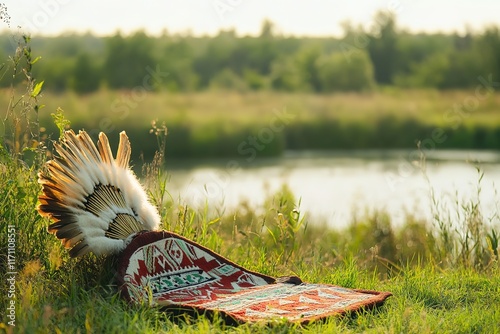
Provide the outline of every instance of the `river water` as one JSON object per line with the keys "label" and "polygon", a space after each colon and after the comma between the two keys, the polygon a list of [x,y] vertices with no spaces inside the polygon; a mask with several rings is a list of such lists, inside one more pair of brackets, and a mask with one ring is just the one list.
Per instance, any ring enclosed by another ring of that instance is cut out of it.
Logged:
{"label": "river water", "polygon": [[[497,203],[500,197],[496,195],[496,185],[500,184],[500,153],[493,151],[427,151],[424,165],[417,151],[381,151],[304,152],[287,152],[283,157],[270,159],[257,159],[253,161],[224,159],[212,161],[167,161],[167,170],[170,176],[169,193],[177,204],[187,204],[193,207],[201,207],[205,205],[220,212],[227,212],[244,200],[257,209],[269,194],[274,194],[286,183],[300,203],[300,210],[307,215],[309,223],[326,222],[333,227],[343,227],[356,216],[363,216],[367,211],[384,210],[389,213],[394,224],[401,224],[409,212],[415,217],[432,220],[431,189],[442,210],[445,204],[452,208],[455,204],[479,199],[484,217],[496,217]],[[481,173],[485,174],[479,183]],[[478,196],[478,184],[481,189]]]}

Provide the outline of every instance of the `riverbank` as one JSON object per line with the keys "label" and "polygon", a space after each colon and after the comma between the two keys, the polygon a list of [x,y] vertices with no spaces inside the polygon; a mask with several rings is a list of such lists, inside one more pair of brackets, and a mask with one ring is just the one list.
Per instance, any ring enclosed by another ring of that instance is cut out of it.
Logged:
{"label": "riverbank", "polygon": [[[289,150],[415,149],[419,140],[424,149],[498,149],[500,140],[500,94],[486,90],[459,91],[407,90],[390,88],[370,93],[341,93],[324,95],[302,93],[250,92],[245,93],[214,91],[192,93],[144,92],[139,94],[135,91],[101,91],[87,95],[43,93],[44,107],[39,113],[40,123],[54,139],[58,132],[54,126],[50,115],[59,107],[63,108],[74,129],[84,128],[91,133],[106,132],[114,144],[120,131],[126,130],[133,144],[134,160],[138,161],[140,154],[147,160],[151,159],[158,145],[155,136],[149,133],[152,127],[151,122],[155,119],[157,130],[164,123],[168,130],[166,153],[169,158],[200,158],[237,157],[251,160],[257,157],[278,156]],[[0,103],[7,105],[9,95],[4,91]]]}
{"label": "riverbank", "polygon": [[[82,259],[71,259],[58,240],[46,232],[47,221],[41,218],[34,209],[40,189],[36,179],[37,169],[16,162],[2,154],[0,188],[0,214],[9,228],[0,230],[0,238],[7,241],[12,230],[16,235],[12,247],[2,242],[2,254],[13,251],[15,258],[9,271],[15,272],[15,331],[26,332],[47,331],[73,333],[84,331],[106,333],[139,331],[148,333],[281,332],[402,332],[423,333],[446,332],[496,332],[500,319],[500,269],[498,261],[498,217],[484,217],[477,202],[458,202],[453,211],[447,211],[438,205],[433,221],[422,221],[409,214],[402,227],[393,226],[389,216],[382,210],[361,217],[345,228],[337,229],[311,224],[298,208],[298,199],[286,187],[266,198],[262,208],[257,208],[242,204],[237,210],[221,214],[180,205],[163,197],[168,176],[151,172],[144,181],[149,185],[149,195],[160,210],[164,229],[178,233],[222,254],[240,265],[272,276],[297,275],[305,281],[335,284],[346,287],[390,291],[394,295],[380,308],[341,318],[333,318],[324,323],[315,323],[303,328],[287,323],[269,327],[258,324],[229,328],[217,317],[211,321],[202,316],[196,320],[188,317],[174,318],[148,305],[133,307],[122,300],[116,293],[113,258],[87,256]],[[0,277],[2,291],[8,291],[7,270],[3,265]],[[460,229],[454,229],[449,220],[451,214],[462,217]],[[9,333],[9,317],[0,318],[0,327]],[[0,306],[5,309],[9,300],[3,299]]]}

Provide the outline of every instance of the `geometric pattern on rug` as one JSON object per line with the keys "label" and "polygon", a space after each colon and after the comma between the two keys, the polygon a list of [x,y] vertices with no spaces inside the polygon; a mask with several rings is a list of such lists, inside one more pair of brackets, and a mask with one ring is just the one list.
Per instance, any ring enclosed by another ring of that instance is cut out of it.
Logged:
{"label": "geometric pattern on rug", "polygon": [[168,232],[145,232],[134,239],[123,252],[119,264],[118,273],[122,295],[132,302],[139,303],[147,302],[154,306],[173,308],[188,308],[201,312],[218,312],[239,323],[248,322],[266,321],[285,318],[289,321],[303,323],[368,307],[381,305],[392,293],[344,288],[326,284],[291,283],[287,282],[277,283],[275,278],[245,269],[209,249],[179,235]]}

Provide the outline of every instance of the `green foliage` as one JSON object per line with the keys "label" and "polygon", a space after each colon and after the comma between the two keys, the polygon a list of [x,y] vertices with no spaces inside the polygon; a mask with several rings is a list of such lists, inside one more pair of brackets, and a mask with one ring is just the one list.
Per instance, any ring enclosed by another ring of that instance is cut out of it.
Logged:
{"label": "green foliage", "polygon": [[59,139],[62,139],[64,135],[64,132],[69,129],[71,122],[67,119],[66,119],[64,115],[64,111],[60,108],[57,108],[56,112],[51,114],[54,124],[55,124],[59,131]]}
{"label": "green foliage", "polygon": [[[31,50],[31,39],[28,35],[15,36],[17,40],[17,48],[15,54],[9,58],[0,77],[10,77],[11,82],[6,105],[6,112],[5,116],[2,120],[3,131],[2,132],[2,142],[6,149],[16,162],[23,160],[40,163],[44,152],[43,149],[45,137],[43,130],[39,125],[40,111],[44,106],[39,101],[44,81],[37,82],[34,74],[34,70],[33,66],[38,63],[41,57],[33,57]],[[17,89],[16,83],[21,81],[25,84],[22,89]]]}
{"label": "green foliage", "polygon": [[[261,207],[250,207],[244,203],[232,213],[220,214],[207,207],[196,209],[180,205],[168,195],[168,178],[162,164],[167,128],[154,122],[152,131],[157,140],[159,154],[153,164],[145,168],[145,180],[152,200],[159,208],[165,229],[179,233],[206,246],[251,269],[274,276],[297,275],[308,281],[330,283],[352,288],[387,290],[395,294],[380,310],[364,311],[353,317],[333,318],[324,323],[314,323],[302,328],[291,324],[281,324],[276,327],[264,327],[259,324],[229,328],[219,319],[172,317],[155,308],[128,305],[116,293],[113,277],[117,259],[91,256],[78,260],[70,259],[56,238],[45,232],[48,222],[40,218],[34,209],[39,191],[36,179],[37,168],[15,163],[12,157],[5,155],[0,164],[2,175],[0,182],[0,210],[3,221],[16,227],[17,291],[22,291],[17,306],[17,329],[22,332],[35,332],[42,329],[58,332],[96,331],[101,332],[186,332],[279,332],[283,331],[312,332],[379,332],[494,331],[500,319],[497,305],[500,274],[498,263],[498,241],[495,226],[489,227],[480,213],[476,202],[459,202],[455,209],[456,214],[464,217],[465,234],[452,233],[448,214],[439,215],[443,225],[433,229],[428,222],[418,221],[409,215],[404,226],[394,227],[389,216],[382,211],[361,215],[344,229],[337,230],[318,224],[308,224],[309,220],[300,210],[300,203],[286,186],[268,196]],[[7,329],[6,318],[2,318],[1,328]],[[6,229],[1,229],[0,237],[6,239]],[[442,251],[444,243],[448,245],[449,254]],[[6,271],[2,261],[0,276]],[[486,243],[484,247],[477,247],[478,241]],[[477,231],[492,231],[486,234]]]}
{"label": "green foliage", "polygon": [[407,74],[403,75],[399,74],[394,78],[396,84],[403,87],[424,87],[428,86],[435,87],[441,87],[444,85],[446,72],[449,70],[449,58],[447,54],[443,53],[435,53],[421,62],[412,64],[411,69],[411,74]]}
{"label": "green foliage", "polygon": [[[464,35],[435,33],[436,34],[410,33],[397,27],[397,16],[388,12],[379,12],[374,17],[371,31],[344,23],[344,34],[341,38],[297,37],[287,37],[277,34],[271,22],[264,22],[259,36],[238,36],[234,30],[220,31],[218,35],[198,37],[189,34],[150,36],[140,31],[128,36],[119,33],[109,37],[98,37],[87,34],[83,35],[67,34],[56,37],[41,37],[33,44],[44,58],[43,64],[35,71],[36,76],[45,78],[47,89],[55,91],[72,90],[82,95],[97,90],[101,85],[114,89],[131,89],[148,86],[146,90],[192,91],[209,89],[214,86],[214,81],[225,81],[230,88],[239,91],[243,88],[252,90],[267,89],[282,91],[300,91],[325,92],[350,90],[361,91],[377,85],[400,85],[408,87],[426,87],[442,89],[466,88],[477,86],[477,76],[492,74],[494,78],[500,77],[500,35],[498,26],[490,26],[479,32],[468,32]],[[169,75],[149,87],[144,81],[150,73],[147,68],[154,69],[158,67]],[[0,35],[0,55],[14,53],[11,35]],[[5,87],[10,85],[11,72],[0,80],[0,86]],[[234,78],[227,80],[229,72]],[[322,63],[329,74],[324,73]]]}
{"label": "green foliage", "polygon": [[90,55],[86,53],[81,53],[76,59],[73,74],[71,77],[72,81],[70,85],[76,93],[89,93],[95,91],[99,88],[100,80],[101,80],[100,71],[94,63],[93,63]]}
{"label": "green foliage", "polygon": [[391,13],[382,11],[375,14],[375,19],[376,25],[373,32],[370,35],[370,41],[368,45],[368,52],[373,63],[375,78],[378,84],[393,84],[393,78],[397,70],[397,65],[399,53],[397,48],[398,38],[398,34],[396,30],[396,17]]}
{"label": "green foliage", "polygon": [[316,65],[318,69],[321,90],[325,92],[344,91],[366,91],[372,89],[375,85],[373,68],[369,58],[365,53],[358,52],[351,55],[348,60],[342,53],[337,53],[319,58]]}
{"label": "green foliage", "polygon": [[[15,126],[0,137],[0,240],[8,240],[11,226],[15,229],[16,311],[16,332],[25,333],[47,332],[64,333],[223,333],[279,333],[292,332],[315,333],[392,332],[431,333],[435,332],[464,333],[478,332],[497,333],[500,320],[500,276],[497,217],[483,217],[478,200],[483,176],[478,170],[478,195],[469,200],[452,199],[453,207],[443,204],[444,199],[433,197],[434,218],[432,222],[419,221],[409,214],[403,226],[395,227],[386,212],[378,211],[358,216],[347,228],[338,230],[319,224],[308,224],[309,220],[300,210],[300,203],[286,186],[274,194],[270,194],[261,207],[251,207],[244,203],[232,213],[220,214],[207,207],[196,209],[181,205],[168,195],[168,178],[163,169],[164,153],[167,148],[165,126],[153,123],[152,134],[158,146],[158,153],[153,163],[145,166],[145,180],[150,197],[161,213],[164,228],[192,239],[224,255],[245,267],[273,276],[298,275],[307,281],[336,284],[347,287],[390,291],[394,294],[383,307],[304,326],[282,323],[274,325],[256,324],[228,327],[217,316],[212,321],[202,315],[197,318],[171,316],[154,307],[129,305],[116,292],[115,278],[116,258],[87,256],[82,259],[71,259],[56,238],[46,232],[47,220],[41,218],[35,210],[40,189],[37,179],[40,163],[22,163],[22,153],[34,137],[40,158],[45,151],[38,119],[41,82],[37,84],[32,75],[31,66],[37,62],[31,57],[30,40],[25,38],[13,66],[14,72],[25,74],[26,100],[20,99],[13,92],[8,102],[7,125]],[[7,291],[8,286],[6,257],[2,256],[0,262],[0,290]],[[69,123],[59,109],[54,115],[56,125],[61,132]],[[381,121],[383,131],[398,122],[398,118],[388,118]],[[6,315],[1,314],[0,329],[11,332]],[[207,106],[206,101],[189,96],[189,103]],[[459,217],[461,225],[455,228],[450,218],[453,214]],[[8,254],[8,243],[1,242],[0,254]],[[338,129],[349,128],[338,120],[333,120]],[[0,308],[6,310],[8,299],[0,299]],[[227,94],[223,103],[231,103],[232,96]],[[182,136],[189,138],[190,128],[186,128]],[[266,30],[266,39],[273,34]],[[169,138],[176,132],[169,130]]]}
{"label": "green foliage", "polygon": [[54,92],[62,92],[69,88],[71,88],[70,84],[71,80],[71,73],[73,72],[74,64],[74,59],[70,58],[58,58],[54,57],[49,60],[51,61],[44,62],[43,66],[39,66],[35,72],[37,77],[43,77],[46,83],[45,88]]}
{"label": "green foliage", "polygon": [[302,81],[302,74],[299,69],[296,65],[291,57],[285,57],[274,62],[273,61],[270,77],[270,84],[272,88],[278,91],[294,91],[303,90],[307,87],[306,83]]}
{"label": "green foliage", "polygon": [[318,46],[315,45],[311,46],[307,46],[300,49],[294,56],[294,63],[297,67],[300,74],[301,82],[304,83],[306,88],[315,92],[319,92],[322,88],[320,78],[320,70],[317,65],[317,60],[322,56],[322,49]]}
{"label": "green foliage", "polygon": [[[174,94],[163,92],[145,93],[139,96],[126,92],[100,91],[81,98],[73,94],[55,94],[43,89],[45,108],[54,112],[60,106],[65,106],[67,118],[71,118],[73,129],[87,129],[94,136],[101,130],[109,134],[125,130],[134,144],[133,160],[138,161],[141,154],[146,161],[151,161],[155,153],[155,138],[147,135],[152,119],[163,119],[169,128],[169,139],[166,152],[167,158],[248,157],[246,148],[251,148],[249,137],[258,137],[276,125],[278,130],[255,152],[259,156],[279,156],[286,150],[322,149],[414,149],[419,140],[431,139],[436,128],[442,131],[442,140],[434,145],[438,149],[497,149],[500,136],[500,117],[496,111],[500,102],[500,96],[492,94],[480,102],[475,110],[462,108],[461,114],[453,114],[454,107],[474,95],[467,91],[439,92],[424,90],[389,90],[358,93],[349,92],[332,94],[303,94],[287,92],[246,91],[242,93],[216,89],[207,92]],[[41,112],[39,122],[45,129],[44,133],[57,137],[59,133],[49,113]],[[282,114],[282,110],[286,110],[287,118],[282,122],[276,115]],[[0,96],[0,103],[8,104],[8,96]],[[109,139],[115,144],[113,135]]]}
{"label": "green foliage", "polygon": [[164,78],[164,86],[170,91],[188,91],[197,90],[199,83],[199,74],[193,69],[193,59],[195,56],[193,48],[188,39],[181,39],[169,38],[165,43],[164,49],[158,48],[161,53],[156,56],[162,70],[169,73],[168,77]]}
{"label": "green foliage", "polygon": [[44,83],[44,81],[41,81],[34,86],[32,91],[30,95],[32,98],[36,98],[40,93]]}
{"label": "green foliage", "polygon": [[497,77],[500,75],[500,31],[499,27],[493,26],[489,26],[484,32],[477,40],[476,48],[478,48],[482,53],[484,70],[493,74]]}
{"label": "green foliage", "polygon": [[[408,223],[397,229],[390,224],[390,218],[382,212],[361,216],[344,230],[336,231],[321,225],[306,224],[308,218],[298,214],[300,205],[286,187],[269,196],[261,208],[244,207],[244,204],[233,213],[221,216],[206,210],[199,211],[183,206],[176,206],[172,199],[166,202],[154,200],[161,208],[164,228],[179,233],[221,253],[234,261],[251,269],[275,276],[298,275],[307,281],[329,283],[351,288],[361,288],[392,291],[393,295],[381,309],[364,311],[352,317],[333,318],[323,323],[313,323],[303,327],[287,324],[268,327],[259,324],[228,327],[219,319],[210,320],[204,317],[173,317],[156,308],[129,305],[117,295],[113,277],[117,259],[89,256],[83,259],[70,259],[58,240],[45,231],[46,221],[38,216],[34,209],[39,190],[34,169],[3,160],[2,169],[0,211],[5,222],[16,227],[17,291],[22,291],[17,300],[16,330],[20,332],[36,332],[41,330],[67,333],[87,331],[104,333],[123,332],[163,333],[256,332],[367,332],[494,332],[500,320],[498,311],[500,282],[499,261],[493,259],[487,267],[471,267],[462,262],[458,253],[457,262],[441,262],[434,251],[441,238],[428,240],[426,236],[432,232],[424,223],[409,218]],[[159,169],[159,174],[149,174],[151,187],[163,183],[162,173]],[[166,195],[151,188],[153,198]],[[2,316],[0,328],[7,329],[7,319]],[[453,237],[449,241],[454,245],[460,245],[461,240]],[[0,276],[5,274],[5,262],[0,262],[2,266]],[[6,238],[6,229],[1,229],[0,237]],[[0,307],[6,307],[3,299]]]}
{"label": "green foliage", "polygon": [[[438,34],[431,35],[422,33],[416,34],[411,34],[398,31],[399,37],[397,45],[397,51],[399,55],[397,66],[397,72],[395,75],[404,77],[412,73],[414,67],[424,63],[429,57],[433,57],[437,55],[446,55],[455,50],[454,42],[452,37],[448,35]],[[431,81],[426,87],[435,87]]]}
{"label": "green foliage", "polygon": [[[457,198],[438,198],[431,190],[431,197],[433,201],[433,223],[435,236],[436,240],[434,253],[437,261],[454,265],[459,265],[464,267],[481,268],[490,266],[492,263],[498,261],[498,238],[496,234],[496,227],[490,223],[499,219],[496,213],[493,217],[483,217],[480,207],[480,203],[479,198],[481,191],[484,173],[477,167],[478,177],[476,191],[471,198],[464,200],[460,200]],[[453,224],[450,217],[455,217],[459,224]]]}
{"label": "green foliage", "polygon": [[254,70],[250,69],[245,69],[243,73],[243,78],[245,82],[249,89],[254,90],[259,90],[267,88],[267,78]]}
{"label": "green foliage", "polygon": [[106,44],[107,48],[106,56],[103,66],[103,74],[106,81],[110,88],[133,88],[137,86],[144,86],[144,79],[148,74],[147,68],[155,68],[157,62],[151,52],[155,42],[143,32],[138,32],[128,38],[124,38],[119,34],[108,39]]}
{"label": "green foliage", "polygon": [[233,71],[229,69],[225,69],[220,72],[214,76],[214,77],[210,82],[210,88],[215,89],[230,90],[234,90],[242,92],[247,90],[246,83],[237,75]]}

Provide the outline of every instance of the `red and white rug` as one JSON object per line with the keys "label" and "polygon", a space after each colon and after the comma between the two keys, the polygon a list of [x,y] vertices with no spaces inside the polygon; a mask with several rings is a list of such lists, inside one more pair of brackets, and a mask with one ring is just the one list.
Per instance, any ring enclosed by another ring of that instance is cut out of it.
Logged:
{"label": "red and white rug", "polygon": [[136,237],[121,255],[118,272],[122,295],[133,303],[145,303],[174,310],[192,310],[200,313],[215,312],[222,314],[226,318],[238,323],[264,321],[283,318],[289,321],[304,323],[364,308],[381,305],[392,293],[366,290],[350,289],[332,285],[303,283],[298,277],[275,278],[248,270],[228,260],[216,253],[190,240],[170,232],[146,232]]}

